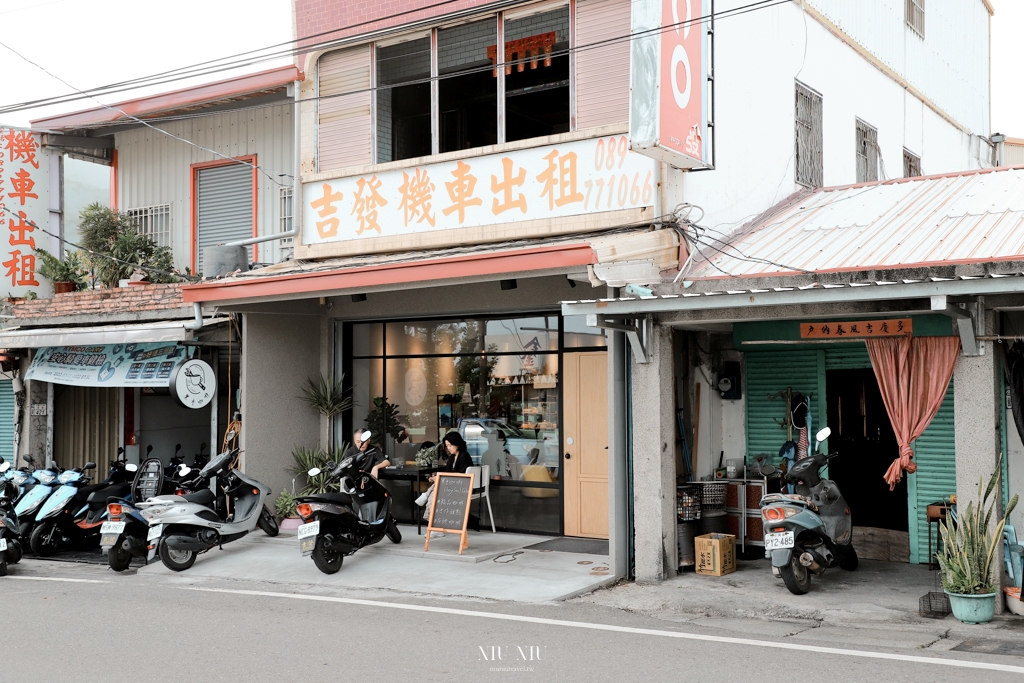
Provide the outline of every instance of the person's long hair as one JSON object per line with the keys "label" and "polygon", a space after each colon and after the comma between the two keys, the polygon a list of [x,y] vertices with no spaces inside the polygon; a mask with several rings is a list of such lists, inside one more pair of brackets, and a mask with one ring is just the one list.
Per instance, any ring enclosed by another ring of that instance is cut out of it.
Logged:
{"label": "person's long hair", "polygon": [[[462,436],[457,432],[448,432],[441,441],[444,443],[449,443],[456,446],[460,455],[464,454],[468,456],[468,448],[466,443]],[[446,453],[446,457],[453,457]]]}

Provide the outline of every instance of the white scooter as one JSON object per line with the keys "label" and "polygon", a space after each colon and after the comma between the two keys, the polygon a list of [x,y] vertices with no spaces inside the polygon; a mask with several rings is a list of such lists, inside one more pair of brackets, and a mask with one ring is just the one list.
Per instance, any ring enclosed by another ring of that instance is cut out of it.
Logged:
{"label": "white scooter", "polygon": [[[157,496],[138,504],[141,516],[149,523],[147,562],[158,552],[164,565],[174,571],[185,571],[193,565],[198,554],[241,538],[258,526],[269,536],[276,536],[279,530],[276,520],[264,504],[271,488],[230,467],[238,453],[237,449],[222,453],[211,460],[187,486],[196,492],[179,496]],[[178,469],[183,477],[190,473],[191,469],[183,465]]]}

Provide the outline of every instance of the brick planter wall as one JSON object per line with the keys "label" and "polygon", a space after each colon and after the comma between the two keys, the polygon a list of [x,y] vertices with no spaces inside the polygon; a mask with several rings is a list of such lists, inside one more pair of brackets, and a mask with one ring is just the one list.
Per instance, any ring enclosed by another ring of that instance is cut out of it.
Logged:
{"label": "brick planter wall", "polygon": [[51,299],[17,300],[13,301],[13,312],[18,319],[47,318],[66,316],[117,314],[182,308],[188,306],[183,302],[180,284],[151,284],[124,288],[92,290],[62,294],[57,294]]}

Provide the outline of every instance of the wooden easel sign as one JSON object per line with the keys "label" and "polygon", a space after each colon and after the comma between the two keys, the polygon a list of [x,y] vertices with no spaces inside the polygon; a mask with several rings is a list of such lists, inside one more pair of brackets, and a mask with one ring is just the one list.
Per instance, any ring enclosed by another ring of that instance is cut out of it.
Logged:
{"label": "wooden easel sign", "polygon": [[459,555],[468,547],[467,527],[472,493],[473,474],[437,473],[428,521],[424,551],[429,551],[431,532],[435,531],[460,534]]}

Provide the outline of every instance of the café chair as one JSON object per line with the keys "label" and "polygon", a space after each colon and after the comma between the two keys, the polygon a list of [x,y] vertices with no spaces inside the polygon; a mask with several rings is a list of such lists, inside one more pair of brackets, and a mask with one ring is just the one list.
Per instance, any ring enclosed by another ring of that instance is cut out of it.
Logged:
{"label": "caf\u00e9 chair", "polygon": [[[496,533],[492,511],[489,496],[490,474],[490,465],[480,465],[466,468],[466,473],[473,475],[472,487],[473,493],[470,501],[482,499],[486,500],[490,524],[492,528],[492,533]],[[476,486],[479,481],[482,485]]]}

